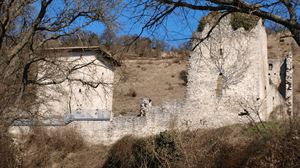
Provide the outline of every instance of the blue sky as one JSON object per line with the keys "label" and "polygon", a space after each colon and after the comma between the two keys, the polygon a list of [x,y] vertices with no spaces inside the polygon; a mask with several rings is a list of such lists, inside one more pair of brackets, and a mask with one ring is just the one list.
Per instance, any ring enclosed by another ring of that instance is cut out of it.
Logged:
{"label": "blue sky", "polygon": [[[199,11],[187,10],[177,9],[164,21],[164,26],[160,26],[154,31],[145,30],[141,36],[147,37],[154,38],[166,41],[172,46],[178,46],[184,42],[191,37],[192,33],[197,29],[198,23],[202,16],[207,14],[207,12]],[[132,18],[134,15],[133,10],[130,6],[125,8],[117,18],[117,22],[120,24],[116,32],[118,36],[127,35],[133,35],[140,34],[144,24],[144,20],[138,21],[140,22],[135,22]],[[84,29],[95,33],[101,35],[106,27],[100,23],[93,23]],[[61,6],[63,4],[62,0],[56,0],[55,2],[54,9]],[[39,0],[35,4],[36,7],[39,8]],[[296,13],[299,13],[300,9],[298,8]],[[268,25],[268,22],[265,24]]]}
{"label": "blue sky", "polygon": [[[166,42],[175,47],[179,45],[188,40],[196,29],[198,25],[198,22],[201,17],[203,12],[201,13],[197,11],[189,11],[189,13],[185,13],[187,18],[179,16],[184,11],[178,10],[165,21],[164,26],[160,26],[159,28],[154,31],[145,30],[142,34],[142,36],[151,38],[155,38],[166,41]],[[127,10],[122,12],[122,15],[119,16],[117,22],[119,23],[119,27],[117,30],[117,36],[128,35],[137,35],[141,33],[143,24],[143,21],[137,22],[130,18],[133,16],[131,9],[127,9]],[[105,27],[100,23],[94,23],[90,25],[85,29],[94,32],[99,35],[104,31]],[[186,21],[188,17],[188,22]]]}
{"label": "blue sky", "polygon": [[[180,8],[174,11],[177,14],[172,14],[164,24],[164,26],[161,26],[153,32],[149,31],[143,32],[142,36],[150,37],[150,38],[154,37],[163,40],[167,42],[172,46],[177,46],[181,44],[191,37],[192,33],[196,30],[199,21],[203,15],[207,15],[208,12],[188,10],[182,11]],[[128,8],[122,12],[122,15],[117,19],[120,24],[120,29],[118,29],[117,34],[118,36],[125,35],[131,35],[138,34],[142,31],[143,21],[136,23],[129,18],[133,16],[132,9]],[[99,34],[103,33],[104,27],[99,24],[93,24],[86,28],[89,30],[95,32]],[[281,16],[288,17],[288,14],[285,7],[280,6],[270,9],[264,9],[267,11],[274,10],[279,11]],[[270,21],[266,21],[265,24],[267,26],[271,26]],[[297,8],[296,12],[300,15],[300,8]],[[270,3],[275,0],[269,0],[267,1],[262,1]],[[251,2],[255,2],[255,0],[248,0]],[[182,14],[186,11],[185,15]]]}

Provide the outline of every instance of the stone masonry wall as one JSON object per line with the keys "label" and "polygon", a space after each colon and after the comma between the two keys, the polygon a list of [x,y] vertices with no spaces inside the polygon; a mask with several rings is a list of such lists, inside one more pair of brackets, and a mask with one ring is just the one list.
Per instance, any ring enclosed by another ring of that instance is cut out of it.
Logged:
{"label": "stone masonry wall", "polygon": [[[235,31],[231,28],[230,21],[230,16],[226,16],[216,27],[211,33],[209,38],[200,43],[191,56],[190,61],[190,65],[188,73],[188,83],[185,108],[189,109],[189,113],[196,113],[195,116],[198,116],[199,120],[204,116],[217,119],[217,115],[221,118],[229,116],[228,122],[233,122],[238,120],[238,114],[246,109],[251,112],[247,106],[256,106],[260,112],[262,118],[266,119],[268,117],[266,103],[267,105],[267,92],[269,85],[267,73],[267,39],[266,32],[260,20],[257,26],[248,32],[241,28]],[[202,32],[197,32],[194,36],[200,40],[195,40],[193,45],[198,45],[199,41],[206,36],[213,25],[207,25]],[[219,85],[220,78],[223,78],[222,94],[217,93]],[[228,119],[222,119],[221,123]]]}

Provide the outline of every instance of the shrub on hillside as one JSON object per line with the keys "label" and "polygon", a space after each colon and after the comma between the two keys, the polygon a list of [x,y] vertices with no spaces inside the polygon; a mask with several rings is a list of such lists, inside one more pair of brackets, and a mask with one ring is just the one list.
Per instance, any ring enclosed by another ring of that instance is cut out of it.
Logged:
{"label": "shrub on hillside", "polygon": [[139,139],[131,137],[126,137],[116,143],[112,148],[106,163],[104,167],[114,168],[119,167],[172,167],[176,168],[195,167],[225,167],[223,168],[254,167],[264,168],[271,167],[283,167],[287,168],[300,167],[300,126],[299,122],[293,122],[292,128],[288,123],[278,123],[270,122],[264,124],[265,127],[257,126],[261,129],[267,129],[257,132],[257,127],[251,125],[247,126],[243,125],[234,125],[216,129],[189,131],[179,133],[173,132],[164,132],[152,137]]}
{"label": "shrub on hillside", "polygon": [[126,96],[132,97],[136,97],[137,95],[137,93],[135,89],[131,88],[130,88],[126,94]]}
{"label": "shrub on hillside", "polygon": [[179,78],[184,81],[185,86],[186,85],[188,81],[188,72],[186,70],[182,70],[179,75]]}
{"label": "shrub on hillside", "polygon": [[108,168],[125,167],[131,167],[135,168],[146,167],[156,168],[161,167],[167,167],[175,164],[177,160],[181,157],[181,151],[178,144],[176,142],[174,134],[167,132],[163,132],[158,135],[153,137],[137,139],[130,136],[125,137],[116,143],[111,149],[107,161],[104,166]]}
{"label": "shrub on hillside", "polygon": [[160,134],[156,136],[154,140],[155,142],[155,151],[162,157],[166,160],[174,161],[179,159],[179,157],[181,154],[181,152],[179,146],[176,141],[174,134],[167,132],[161,132]]}

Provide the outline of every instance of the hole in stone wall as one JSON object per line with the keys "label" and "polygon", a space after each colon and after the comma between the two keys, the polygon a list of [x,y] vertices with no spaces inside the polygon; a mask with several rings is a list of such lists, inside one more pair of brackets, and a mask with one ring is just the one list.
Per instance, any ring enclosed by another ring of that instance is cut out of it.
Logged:
{"label": "hole in stone wall", "polygon": [[221,47],[220,49],[219,52],[220,50],[220,55],[223,55],[223,49]]}
{"label": "hole in stone wall", "polygon": [[282,38],[281,37],[279,41],[282,42],[286,41]]}
{"label": "hole in stone wall", "polygon": [[222,73],[219,73],[217,80],[216,97],[217,95],[218,98],[222,97],[223,88],[224,82],[224,78]]}
{"label": "hole in stone wall", "polygon": [[272,70],[273,68],[273,64],[269,64],[269,70]]}

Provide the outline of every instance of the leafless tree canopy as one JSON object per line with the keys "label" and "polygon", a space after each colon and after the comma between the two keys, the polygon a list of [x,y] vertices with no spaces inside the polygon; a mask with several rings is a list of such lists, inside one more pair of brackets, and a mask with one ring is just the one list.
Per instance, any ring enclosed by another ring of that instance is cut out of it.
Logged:
{"label": "leafless tree canopy", "polygon": [[[45,48],[57,45],[57,40],[75,33],[86,26],[94,22],[99,22],[105,24],[107,29],[113,29],[116,25],[115,20],[118,10],[119,0],[109,1],[111,0],[66,0],[62,1],[54,0],[2,0],[0,3],[0,69],[0,124],[5,122],[9,124],[24,113],[34,115],[30,110],[32,106],[39,102],[35,101],[35,95],[36,85],[42,85],[37,80],[37,67],[42,63],[48,63],[48,66],[59,68],[59,63],[41,52]],[[72,74],[71,71],[75,71],[82,67],[88,66],[90,63],[86,65],[76,66],[64,75]],[[52,81],[53,76],[49,77],[48,81]],[[81,81],[86,84],[90,84],[86,81]],[[92,83],[93,87],[98,84]],[[65,76],[66,81],[69,78]]]}
{"label": "leafless tree canopy", "polygon": [[[259,17],[276,23],[282,25],[288,29],[289,29],[298,45],[300,45],[300,24],[299,20],[300,10],[300,0],[154,0],[138,0],[134,2],[137,9],[134,18],[138,20],[144,20],[145,22],[143,29],[157,29],[158,26],[164,26],[164,22],[170,17],[175,16],[172,14],[184,13],[184,11],[218,11],[228,13],[239,12],[254,15]],[[190,18],[186,18],[187,21]]]}

